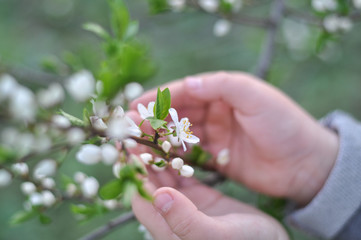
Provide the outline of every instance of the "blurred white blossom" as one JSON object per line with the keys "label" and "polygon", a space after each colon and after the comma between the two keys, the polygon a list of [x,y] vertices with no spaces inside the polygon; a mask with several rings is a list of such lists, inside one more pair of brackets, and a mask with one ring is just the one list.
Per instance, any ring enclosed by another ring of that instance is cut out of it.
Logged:
{"label": "blurred white blossom", "polygon": [[183,10],[186,4],[186,0],[167,0],[168,5],[169,5],[172,10],[172,11],[177,12],[179,12]]}
{"label": "blurred white blossom", "polygon": [[85,134],[83,130],[79,128],[71,128],[67,133],[67,141],[71,144],[73,145],[78,144],[85,140],[86,135]]}
{"label": "blurred white blossom", "polygon": [[12,76],[7,74],[4,74],[0,76],[0,101],[7,99],[16,89],[18,86],[18,84],[16,80]]}
{"label": "blurred white blossom", "polygon": [[149,117],[154,117],[154,107],[155,103],[156,102],[152,101],[148,103],[148,107],[146,108],[143,104],[139,103],[137,106],[138,111],[142,119],[145,119]]}
{"label": "blurred white blossom", "polygon": [[311,4],[312,4],[313,9],[319,12],[329,11],[333,11],[337,9],[338,5],[336,0],[312,0]]}
{"label": "blurred white blossom", "polygon": [[96,129],[98,131],[104,131],[109,127],[104,123],[103,119],[97,116],[91,116],[90,119],[90,121],[94,129]]}
{"label": "blurred white blossom", "polygon": [[226,35],[230,32],[231,27],[231,23],[227,20],[223,19],[218,19],[214,25],[213,30],[213,34],[217,37],[222,37]]}
{"label": "blurred white blossom", "polygon": [[139,155],[141,156],[140,157],[144,164],[148,165],[150,161],[154,160],[153,159],[153,156],[149,153],[143,153]]}
{"label": "blurred white blossom", "polygon": [[324,18],[323,24],[326,30],[331,33],[334,33],[338,31],[350,31],[353,26],[353,24],[350,18],[337,16],[338,15],[332,14],[334,15],[330,15]]}
{"label": "blurred white blossom", "polygon": [[53,125],[59,128],[69,128],[71,126],[71,122],[65,117],[61,115],[56,115],[52,116],[52,121]]}
{"label": "blurred white blossom", "polygon": [[65,86],[70,95],[76,100],[81,102],[85,101],[89,99],[93,96],[95,89],[95,80],[91,72],[90,72],[86,70],[82,70],[82,71],[76,73],[71,76],[67,79],[66,84]]}
{"label": "blurred white blossom", "polygon": [[48,88],[49,89],[43,89],[38,92],[37,95],[38,102],[41,107],[45,108],[49,108],[57,105],[61,103],[64,99],[64,92],[63,88],[60,84],[56,83],[52,83]]}
{"label": "blurred white blossom", "polygon": [[53,189],[55,186],[56,185],[54,179],[52,178],[45,178],[41,180],[41,185],[45,188],[49,189]]}
{"label": "blurred white blossom", "polygon": [[46,207],[50,207],[54,205],[56,201],[56,199],[53,193],[47,190],[41,192],[42,197],[42,201],[43,203]]}
{"label": "blurred white blossom", "polygon": [[56,161],[52,159],[47,159],[40,161],[34,168],[33,175],[35,179],[39,179],[39,180],[44,178],[47,177],[54,175],[56,171],[57,165]]}
{"label": "blurred white blossom", "polygon": [[92,198],[92,197],[96,196],[99,188],[99,184],[97,180],[93,177],[87,177],[81,184],[81,189],[84,196],[88,198]]}
{"label": "blurred white blossom", "polygon": [[219,6],[219,0],[198,0],[198,3],[202,9],[208,12],[212,13],[217,11]]}
{"label": "blurred white blossom", "polygon": [[11,93],[10,98],[10,106],[9,104],[10,111],[13,117],[19,120],[30,122],[34,121],[37,111],[37,105],[35,100],[35,96],[31,90],[27,88],[22,86],[19,86]]}
{"label": "blurred white blossom", "polygon": [[221,165],[225,165],[229,163],[230,159],[229,153],[229,149],[225,148],[227,149],[222,149],[218,154],[216,160],[217,164]]}
{"label": "blurred white blossom", "polygon": [[131,82],[125,86],[124,93],[125,98],[129,101],[131,101],[141,96],[144,91],[142,85],[136,82]]}
{"label": "blurred white blossom", "polygon": [[12,168],[12,171],[16,174],[23,176],[27,175],[29,172],[29,168],[27,164],[23,162],[19,163],[17,163],[13,164],[11,168]]}
{"label": "blurred white blossom", "polygon": [[12,182],[12,178],[11,174],[7,171],[3,169],[0,169],[0,187],[4,187],[7,186]]}
{"label": "blurred white blossom", "polygon": [[80,162],[84,164],[90,165],[98,163],[101,161],[102,154],[101,149],[100,147],[92,144],[86,144],[82,146],[76,154],[76,159]]}
{"label": "blurred white blossom", "polygon": [[36,190],[36,185],[35,187],[34,183],[30,182],[23,182],[20,186],[20,188],[23,194],[25,195],[29,195],[35,192]]}
{"label": "blurred white blossom", "polygon": [[100,117],[98,118],[103,118],[108,116],[109,114],[108,108],[107,104],[103,101],[96,101],[92,99],[91,101],[94,115]]}
{"label": "blurred white blossom", "polygon": [[74,178],[75,182],[79,183],[79,184],[83,182],[87,177],[87,175],[85,173],[78,171],[76,173],[75,171]]}
{"label": "blurred white blossom", "polygon": [[30,202],[32,206],[38,206],[43,205],[44,201],[43,203],[43,195],[37,192],[34,192],[30,194],[29,199]]}
{"label": "blurred white blossom", "polygon": [[109,144],[103,144],[101,147],[101,151],[102,159],[103,163],[107,165],[111,165],[115,163],[118,159],[119,157],[119,153],[118,151],[113,145]]}
{"label": "blurred white blossom", "polygon": [[361,0],[353,0],[353,5],[354,3],[355,8],[360,9],[361,9]]}

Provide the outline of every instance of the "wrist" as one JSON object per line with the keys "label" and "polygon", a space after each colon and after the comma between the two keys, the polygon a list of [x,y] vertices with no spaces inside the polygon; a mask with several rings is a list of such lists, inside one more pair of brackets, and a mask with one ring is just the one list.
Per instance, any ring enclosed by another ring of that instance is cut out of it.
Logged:
{"label": "wrist", "polygon": [[297,202],[301,206],[308,204],[317,194],[321,190],[330,174],[331,171],[336,161],[339,147],[339,141],[337,133],[328,128],[321,127],[317,124],[318,131],[314,131],[313,137],[313,141],[310,141],[310,147],[311,149],[308,156],[301,160],[302,163],[295,174],[294,186],[292,191],[290,193],[289,198]]}

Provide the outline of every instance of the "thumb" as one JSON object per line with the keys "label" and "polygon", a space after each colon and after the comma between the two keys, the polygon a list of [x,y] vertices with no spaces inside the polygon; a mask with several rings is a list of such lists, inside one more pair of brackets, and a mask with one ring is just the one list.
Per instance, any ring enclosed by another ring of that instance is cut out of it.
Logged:
{"label": "thumb", "polygon": [[154,203],[155,208],[162,216],[172,232],[182,240],[207,239],[211,240],[214,239],[224,239],[223,232],[224,234],[223,224],[220,224],[218,220],[208,216],[198,210],[196,206],[185,196],[183,194],[172,188],[165,187],[157,190],[154,194]]}

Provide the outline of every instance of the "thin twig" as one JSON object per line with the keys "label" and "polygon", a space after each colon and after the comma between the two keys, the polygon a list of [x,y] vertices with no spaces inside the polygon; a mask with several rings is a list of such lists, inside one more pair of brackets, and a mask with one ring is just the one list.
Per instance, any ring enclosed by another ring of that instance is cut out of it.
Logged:
{"label": "thin twig", "polygon": [[124,224],[135,219],[135,216],[133,212],[127,212],[114,219],[113,219],[110,221],[105,225],[97,229],[85,236],[79,239],[82,240],[94,240],[99,239],[106,235],[116,228],[120,225]]}
{"label": "thin twig", "polygon": [[283,0],[275,0],[272,6],[271,12],[270,19],[273,24],[269,25],[268,28],[266,38],[264,42],[263,48],[259,58],[258,64],[255,73],[257,76],[263,79],[265,78],[269,70],[274,53],[277,31],[283,17],[285,6]]}

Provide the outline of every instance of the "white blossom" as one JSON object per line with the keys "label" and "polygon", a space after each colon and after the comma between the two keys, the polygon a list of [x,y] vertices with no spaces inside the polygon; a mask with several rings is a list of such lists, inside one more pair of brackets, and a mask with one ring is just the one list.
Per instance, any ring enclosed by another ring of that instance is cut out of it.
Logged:
{"label": "white blossom", "polygon": [[10,96],[10,106],[9,106],[12,116],[19,120],[23,120],[27,122],[30,122],[34,120],[37,111],[37,107],[35,99],[35,96],[31,90],[27,88],[22,86],[18,86]]}
{"label": "white blossom", "polygon": [[163,151],[166,153],[168,153],[170,151],[171,147],[171,143],[167,141],[165,141],[161,144],[163,145],[161,146]]}
{"label": "white blossom", "polygon": [[66,192],[67,196],[72,197],[76,194],[77,190],[77,188],[75,184],[71,183],[69,184],[67,184],[66,188]]}
{"label": "white blossom", "polygon": [[36,150],[38,152],[44,152],[50,149],[52,145],[52,142],[50,138],[44,134],[41,135],[36,137],[34,146],[34,150]]}
{"label": "white blossom", "polygon": [[99,95],[103,92],[103,88],[104,88],[103,82],[98,80],[97,82],[96,80],[96,88],[95,86],[96,90],[97,95]]}
{"label": "white blossom", "polygon": [[116,106],[118,107],[115,107],[112,113],[111,117],[114,118],[120,118],[118,119],[125,117],[125,113],[123,108],[120,106]]}
{"label": "white blossom", "polygon": [[97,180],[93,177],[87,177],[81,184],[81,189],[84,196],[88,198],[92,198],[92,197],[96,196],[99,188],[99,184]]}
{"label": "white blossom", "polygon": [[94,129],[96,129],[98,131],[105,131],[108,127],[100,117],[96,116],[91,116],[90,119],[90,121]]}
{"label": "white blossom", "polygon": [[178,138],[181,142],[183,146],[183,150],[186,151],[186,146],[184,142],[193,143],[197,143],[199,142],[199,138],[191,134],[194,133],[188,128],[192,125],[191,124],[188,119],[189,118],[182,118],[179,122],[178,119],[178,115],[175,109],[170,107],[169,112],[174,123],[176,127],[176,133]]}
{"label": "white blossom", "polygon": [[76,173],[75,171],[74,178],[75,182],[79,183],[79,184],[83,182],[87,177],[87,175],[85,173],[78,171]]}
{"label": "white blossom", "polygon": [[43,198],[42,194],[38,193],[39,192],[35,192],[31,194],[30,193],[29,200],[32,206],[38,206],[43,205]]}
{"label": "white blossom", "polygon": [[319,12],[329,11],[333,11],[336,10],[338,5],[336,1],[334,0],[312,0],[311,4],[312,4],[313,9]]}
{"label": "white blossom", "polygon": [[120,178],[120,172],[123,167],[123,164],[121,162],[117,162],[113,165],[112,170],[113,174],[116,178]]}
{"label": "white blossom", "polygon": [[54,205],[56,201],[56,199],[53,193],[47,190],[43,191],[42,190],[41,196],[42,194],[42,199],[43,203],[46,207],[50,207]]}
{"label": "white blossom", "polygon": [[12,165],[12,171],[16,174],[23,176],[27,175],[29,172],[29,168],[27,164],[23,162],[19,162],[21,163],[16,163]]}
{"label": "white blossom", "polygon": [[176,12],[179,12],[183,10],[186,4],[186,0],[167,0],[167,2],[171,9]]}
{"label": "white blossom", "polygon": [[361,0],[353,0],[353,5],[354,3],[355,8],[360,9],[361,9]]}
{"label": "white blossom", "polygon": [[141,156],[140,157],[144,163],[144,164],[148,165],[149,163],[149,162],[153,160],[153,156],[149,153],[143,153],[139,155]]}
{"label": "white blossom", "polygon": [[92,99],[91,101],[94,115],[100,117],[98,118],[103,118],[108,116],[109,114],[108,108],[107,104],[103,101],[95,101]]}
{"label": "white blossom", "polygon": [[69,119],[61,115],[56,115],[52,116],[52,121],[53,125],[59,128],[69,128],[71,125],[71,123]]}
{"label": "white blossom", "polygon": [[118,207],[118,203],[115,199],[111,199],[109,200],[105,200],[104,199],[103,204],[107,209],[112,210],[116,209]]}
{"label": "white blossom", "polygon": [[61,103],[64,99],[64,91],[62,86],[58,83],[53,83],[46,89],[41,90],[37,93],[37,97],[39,105],[44,108],[49,108],[57,105]]}
{"label": "white blossom", "polygon": [[67,131],[67,141],[71,144],[73,145],[78,144],[85,140],[86,135],[85,134],[83,130],[79,128],[71,128],[71,129]]}
{"label": "white blossom", "polygon": [[125,86],[124,93],[125,98],[129,101],[131,101],[141,96],[144,91],[142,85],[136,82],[131,82]]}
{"label": "white blossom", "polygon": [[123,118],[112,118],[108,123],[108,127],[106,131],[106,134],[108,137],[116,139],[121,140],[127,137],[128,137],[128,133],[129,133],[127,129],[129,126],[128,122]]}
{"label": "white blossom", "polygon": [[194,169],[191,166],[187,165],[183,165],[180,170],[180,175],[184,176],[185,177],[192,177],[194,173]]}
{"label": "white blossom", "polygon": [[90,165],[98,163],[101,161],[102,154],[101,152],[101,148],[98,146],[91,144],[86,144],[82,146],[76,154],[76,159],[80,162],[84,164]]}
{"label": "white blossom", "polygon": [[16,128],[9,127],[4,129],[3,130],[1,133],[1,139],[2,143],[7,144],[9,146],[17,146],[19,137],[20,134]]}
{"label": "white blossom", "polygon": [[201,8],[208,12],[212,13],[217,11],[219,6],[219,0],[198,0],[198,2]]}
{"label": "white blossom", "polygon": [[23,194],[25,195],[29,195],[35,192],[36,191],[36,187],[34,183],[30,182],[23,182],[20,186],[20,188]]}
{"label": "white blossom", "polygon": [[184,162],[181,158],[177,157],[178,158],[174,158],[171,162],[172,168],[178,170],[179,170],[183,167],[184,163]]}
{"label": "white blossom", "polygon": [[137,143],[134,139],[128,138],[123,141],[125,147],[129,149],[137,147]]}
{"label": "white blossom", "polygon": [[139,103],[138,102],[137,108],[140,115],[142,119],[145,119],[149,117],[154,117],[154,108],[155,102],[153,101],[148,103],[148,107],[146,108],[143,104]]}
{"label": "white blossom", "polygon": [[113,145],[109,144],[105,144],[101,146],[101,150],[102,158],[103,163],[107,165],[111,165],[115,163],[118,159],[119,157],[119,153],[118,151]]}
{"label": "white blossom", "polygon": [[129,126],[127,130],[128,130],[128,134],[131,136],[140,137],[142,132],[141,131],[140,129],[135,123],[132,119],[127,116],[125,116],[125,120],[128,122]]}
{"label": "white blossom", "polygon": [[18,84],[14,78],[12,76],[7,74],[4,74],[0,76],[0,101],[6,99],[15,91],[18,86]]}
{"label": "white blossom", "polygon": [[12,178],[11,174],[7,171],[3,169],[0,169],[0,187],[4,187],[7,186],[12,182]]}
{"label": "white blossom", "polygon": [[344,31],[346,32],[351,30],[353,26],[353,24],[350,18],[344,17],[340,17],[339,20],[339,26],[340,30]]}
{"label": "white blossom", "polygon": [[67,79],[66,84],[65,86],[71,96],[77,101],[83,102],[91,98],[94,93],[95,89],[95,80],[93,76],[90,72],[86,70],[82,70],[82,71],[76,73],[71,76]]}
{"label": "white blossom", "polygon": [[55,186],[56,185],[54,179],[52,178],[45,178],[41,180],[41,185],[45,188],[49,189],[53,189]]}
{"label": "white blossom", "polygon": [[125,97],[123,92],[121,91],[119,91],[116,96],[112,99],[111,103],[113,106],[124,105],[125,101]]}
{"label": "white blossom", "polygon": [[216,160],[217,164],[221,165],[225,165],[229,163],[230,159],[229,154],[229,149],[225,148],[227,149],[223,149],[218,153],[217,158]]}
{"label": "white blossom", "polygon": [[56,161],[51,159],[45,159],[40,162],[35,166],[33,174],[34,178],[39,179],[39,180],[44,178],[47,177],[54,175],[56,171],[57,165]]}
{"label": "white blossom", "polygon": [[227,20],[223,19],[218,19],[214,25],[213,30],[213,34],[217,37],[222,37],[226,35],[230,32],[231,27],[231,23]]}
{"label": "white blossom", "polygon": [[[153,170],[157,171],[161,171],[165,170],[166,166],[158,167],[157,165],[153,164],[151,166]],[[156,163],[160,162],[165,161],[164,159],[160,157],[156,157],[154,160],[155,164]]]}
{"label": "white blossom", "polygon": [[324,18],[323,23],[323,24],[325,28],[328,32],[333,33],[339,31],[350,31],[353,25],[351,19],[346,17],[341,17],[334,14],[332,15],[330,15]]}
{"label": "white blossom", "polygon": [[30,133],[21,133],[23,134],[19,134],[17,140],[17,145],[16,145],[18,152],[22,155],[28,154],[35,146],[34,145],[34,136]]}

